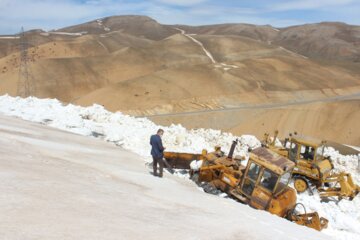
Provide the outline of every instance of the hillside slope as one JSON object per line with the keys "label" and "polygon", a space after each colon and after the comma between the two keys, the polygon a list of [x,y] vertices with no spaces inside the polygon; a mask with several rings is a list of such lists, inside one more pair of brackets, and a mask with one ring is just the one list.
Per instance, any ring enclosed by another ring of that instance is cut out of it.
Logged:
{"label": "hillside slope", "polygon": [[0,189],[4,197],[0,199],[3,216],[0,221],[0,235],[6,239],[117,239],[121,238],[132,239],[249,239],[267,239],[276,235],[278,239],[330,239],[319,232],[291,223],[262,211],[257,211],[239,203],[203,193],[190,181],[167,175],[163,180],[150,175],[144,165],[144,161],[137,155],[128,152],[105,142],[68,133],[37,124],[26,122],[22,120],[0,116],[1,167],[2,171]]}
{"label": "hillside slope", "polygon": [[335,142],[348,143],[356,146],[360,146],[360,130],[358,126],[358,120],[360,117],[360,95],[345,100],[321,101],[317,101],[306,103],[298,103],[279,105],[270,105],[248,107],[210,111],[198,111],[181,114],[163,114],[149,116],[149,118],[158,123],[164,125],[180,123],[189,128],[212,128],[217,129],[220,125],[224,131],[228,131],[237,134],[255,134],[259,139],[263,138],[264,133],[273,133],[277,128],[280,132],[279,137],[283,138],[288,137],[288,134],[296,131],[304,135],[311,136],[321,139],[334,139]]}
{"label": "hillside slope", "polygon": [[[33,30],[25,33],[30,46],[28,67],[36,87],[32,95],[43,98],[56,98],[62,101],[87,106],[97,102],[112,111],[119,111],[138,116],[147,116],[207,110],[218,110],[241,106],[248,106],[270,104],[286,104],[316,99],[321,101],[330,97],[345,96],[360,92],[360,66],[358,61],[360,41],[359,27],[340,23],[326,23],[310,24],[278,29],[267,25],[261,26],[246,24],[226,24],[202,26],[164,25],[146,16],[116,16],[93,20],[89,22],[52,31]],[[341,132],[328,133],[329,128],[317,127],[317,123],[309,121],[294,121],[295,112],[290,110],[291,114],[283,114],[282,125],[269,124],[283,132],[288,131],[288,125],[295,129],[303,129],[319,137],[354,145],[359,145],[358,138],[345,137],[346,133],[354,131],[347,120],[348,104],[340,104],[335,105],[343,115],[322,115],[322,125],[329,126],[334,122],[342,126]],[[20,65],[18,36],[0,36],[0,94],[9,94],[13,96],[17,95]],[[235,131],[246,130],[258,136],[263,134],[260,126],[256,127],[250,123],[267,121],[275,123],[279,120],[271,109],[264,109],[265,120],[255,110],[246,112],[253,118],[248,121],[239,120],[236,124],[230,117],[216,116],[221,119],[214,128]],[[204,119],[191,125],[196,127],[201,123],[211,122],[212,119]],[[235,123],[230,128],[228,122]],[[312,112],[305,109],[304,114]]]}
{"label": "hillside slope", "polygon": [[202,26],[195,27],[187,26],[181,26],[190,33],[205,35],[238,36],[246,37],[263,42],[283,47],[300,54],[313,58],[321,60],[325,60],[356,62],[360,62],[360,26],[350,25],[344,23],[334,22],[321,22],[323,23],[307,24],[282,28],[274,28],[269,25],[265,25],[261,26],[249,24],[225,24]]}

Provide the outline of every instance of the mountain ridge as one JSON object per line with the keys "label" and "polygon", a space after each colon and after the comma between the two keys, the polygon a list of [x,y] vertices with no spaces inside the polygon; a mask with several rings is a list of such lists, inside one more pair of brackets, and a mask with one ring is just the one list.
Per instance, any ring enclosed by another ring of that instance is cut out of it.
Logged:
{"label": "mountain ridge", "polygon": [[[24,33],[29,43],[29,69],[35,80],[37,90],[33,95],[44,98],[57,98],[62,101],[86,106],[95,103],[104,105],[107,109],[137,115],[169,114],[201,110],[224,109],[232,106],[251,105],[262,105],[266,103],[284,104],[294,102],[301,102],[305,99],[324,99],[335,96],[348,95],[360,88],[360,69],[358,59],[360,55],[360,27],[341,23],[319,23],[278,29],[267,25],[260,26],[248,24],[223,24],[202,26],[164,25],[148,17],[131,15],[102,18],[85,23],[50,31],[33,30]],[[19,76],[19,38],[4,38],[0,37],[0,94],[16,95]],[[223,130],[248,129],[258,136],[262,134],[254,125],[245,123],[245,116],[230,125],[226,123],[231,116],[217,112],[216,117],[224,120],[213,126]],[[351,109],[358,109],[357,100],[345,103],[340,99],[337,107],[344,109],[336,121],[328,120],[329,112],[324,112],[316,122],[323,124],[348,123],[346,116]],[[355,126],[344,126],[352,136],[343,136],[341,141],[350,144],[360,144],[360,139],[356,135]],[[196,119],[192,122],[166,117],[156,118],[164,124],[170,124],[174,121],[185,124],[189,127],[199,127],[200,120]],[[300,121],[293,124],[285,123],[290,128],[303,129],[320,137],[324,128],[314,127],[303,127]],[[261,131],[271,131],[278,126],[273,115],[268,115],[269,108],[265,112],[258,121],[262,122],[274,119],[274,123],[269,125]],[[335,141],[337,134],[325,128],[326,135]],[[284,116],[294,112],[291,106],[285,107]],[[206,114],[203,119],[210,121],[215,116]],[[324,107],[331,109],[334,104],[323,103]],[[288,120],[293,122],[293,118],[289,115]],[[303,122],[311,123],[311,119]]]}

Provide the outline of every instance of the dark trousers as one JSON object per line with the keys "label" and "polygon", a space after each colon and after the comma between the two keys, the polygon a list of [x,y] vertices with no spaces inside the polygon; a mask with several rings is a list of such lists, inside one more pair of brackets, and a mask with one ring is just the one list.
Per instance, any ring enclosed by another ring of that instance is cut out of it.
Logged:
{"label": "dark trousers", "polygon": [[163,164],[162,158],[153,157],[153,169],[154,175],[157,175],[157,166],[159,163],[159,176],[162,177],[163,175],[163,168],[164,162]]}

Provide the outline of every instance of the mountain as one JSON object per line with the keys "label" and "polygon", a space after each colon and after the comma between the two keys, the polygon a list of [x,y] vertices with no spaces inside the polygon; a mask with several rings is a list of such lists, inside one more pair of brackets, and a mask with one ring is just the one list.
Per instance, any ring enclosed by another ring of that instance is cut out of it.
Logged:
{"label": "mountain", "polygon": [[160,24],[153,19],[145,16],[131,16],[118,16],[108,17],[100,19],[86,23],[60,29],[58,31],[75,33],[78,32],[85,32],[88,34],[105,34],[111,32],[118,32],[131,35],[136,37],[149,39],[154,40],[160,40],[178,32],[170,26]]}
{"label": "mountain", "polygon": [[226,24],[203,26],[195,27],[183,26],[188,32],[203,35],[242,36],[283,47],[295,52],[315,59],[324,60],[334,60],[332,61],[346,60],[352,62],[360,62],[360,26],[349,25],[344,23],[334,22],[322,22],[322,23],[299,25],[301,26],[293,26],[285,28],[275,28],[268,25],[260,26],[248,24]]}
{"label": "mountain", "polygon": [[[247,24],[226,24],[202,26],[164,25],[146,16],[114,16],[52,31],[33,30],[25,33],[29,46],[29,69],[36,85],[35,96],[45,98],[57,98],[63,101],[84,105],[98,103],[113,111],[120,111],[139,116],[147,116],[162,124],[181,123],[188,127],[208,126],[219,129],[232,131],[237,134],[247,132],[261,136],[264,131],[273,131],[276,127],[284,134],[294,130],[318,137],[360,146],[359,131],[349,117],[354,117],[359,108],[360,75],[359,58],[359,27],[340,23],[319,23],[278,29],[268,25],[262,26]],[[0,36],[0,94],[16,95],[19,76],[19,39],[14,36]],[[340,113],[331,115],[334,105]],[[341,133],[333,131],[340,123]]]}
{"label": "mountain", "polygon": [[275,43],[289,49],[312,58],[323,60],[323,59],[337,61],[344,60],[357,63],[360,62],[360,26],[353,26],[342,23],[328,22],[323,22],[325,23],[311,24],[300,26],[289,27],[281,30],[274,40]]}

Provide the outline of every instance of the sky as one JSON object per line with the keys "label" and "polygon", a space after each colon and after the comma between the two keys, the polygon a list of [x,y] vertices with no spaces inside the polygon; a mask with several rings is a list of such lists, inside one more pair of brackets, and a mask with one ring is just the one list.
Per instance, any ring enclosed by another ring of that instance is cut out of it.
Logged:
{"label": "sky", "polygon": [[281,27],[327,21],[338,21],[350,24],[360,25],[360,0],[0,0],[0,34],[11,34],[18,33],[23,25],[25,30],[34,29],[50,30],[69,26],[113,15],[145,15],[153,18],[161,23],[170,24],[202,25],[224,23],[249,23],[262,25],[269,24],[276,27]]}

